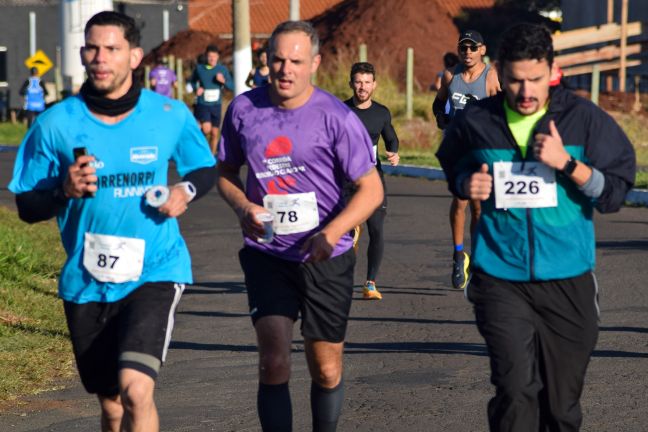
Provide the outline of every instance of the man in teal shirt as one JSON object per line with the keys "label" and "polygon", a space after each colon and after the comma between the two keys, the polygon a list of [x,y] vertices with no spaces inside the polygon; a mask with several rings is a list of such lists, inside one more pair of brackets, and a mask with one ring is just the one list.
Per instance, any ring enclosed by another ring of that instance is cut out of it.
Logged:
{"label": "man in teal shirt", "polygon": [[231,75],[227,68],[223,65],[218,63],[219,57],[219,48],[213,45],[210,45],[206,48],[205,57],[206,64],[198,64],[191,77],[190,82],[196,92],[197,98],[194,115],[201,125],[201,129],[208,139],[212,153],[216,153],[216,148],[219,136],[219,130],[221,121],[222,101],[222,93],[223,87],[233,91],[233,80]]}

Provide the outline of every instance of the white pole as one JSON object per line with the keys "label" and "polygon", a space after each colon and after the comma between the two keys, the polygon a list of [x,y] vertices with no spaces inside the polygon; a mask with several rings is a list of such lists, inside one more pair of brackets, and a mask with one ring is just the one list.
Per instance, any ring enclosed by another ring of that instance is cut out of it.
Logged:
{"label": "white pole", "polygon": [[290,13],[289,20],[294,21],[299,21],[300,19],[300,0],[290,0]]}
{"label": "white pole", "polygon": [[169,39],[169,11],[165,9],[163,11],[163,40],[166,41]]}
{"label": "white pole", "polygon": [[250,41],[249,0],[234,0],[232,4],[233,8],[233,15],[234,53],[233,57],[234,63],[234,77],[235,95],[238,95],[250,89],[244,83],[252,67],[252,54]]}
{"label": "white pole", "polygon": [[29,15],[29,37],[30,57],[36,53],[36,13],[30,10]]}

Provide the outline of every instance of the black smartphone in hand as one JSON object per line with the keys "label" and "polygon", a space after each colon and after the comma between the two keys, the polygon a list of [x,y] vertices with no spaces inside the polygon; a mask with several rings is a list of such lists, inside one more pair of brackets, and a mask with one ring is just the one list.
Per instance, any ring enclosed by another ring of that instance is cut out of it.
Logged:
{"label": "black smartphone in hand", "polygon": [[[81,156],[85,156],[89,154],[86,147],[76,147],[74,148],[73,149],[73,153],[75,160],[75,161]],[[90,197],[94,197],[96,193],[92,192],[86,192],[83,197],[84,198]],[[80,167],[84,167],[88,164],[84,164]]]}

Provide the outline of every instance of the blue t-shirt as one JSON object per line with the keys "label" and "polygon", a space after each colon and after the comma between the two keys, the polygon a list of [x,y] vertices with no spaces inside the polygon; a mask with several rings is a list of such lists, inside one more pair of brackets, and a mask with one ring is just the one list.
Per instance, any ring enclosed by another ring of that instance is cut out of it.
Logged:
{"label": "blue t-shirt", "polygon": [[[175,218],[167,218],[145,203],[143,194],[154,185],[167,185],[168,160],[173,160],[180,177],[199,168],[214,166],[215,160],[191,113],[183,103],[156,94],[148,90],[143,90],[133,111],[119,123],[110,125],[101,121],[90,112],[80,96],[70,97],[38,117],[19,148],[9,189],[17,194],[33,190],[53,189],[64,182],[69,166],[74,163],[73,147],[85,147],[96,159],[95,164],[98,190],[94,198],[70,199],[56,216],[67,257],[59,281],[59,296],[65,300],[77,303],[97,302],[112,302],[122,299],[143,283],[165,281],[180,283],[192,283],[190,256]],[[145,242],[143,268],[139,280],[119,283],[100,282],[88,272],[83,263],[85,233],[141,239]]]}

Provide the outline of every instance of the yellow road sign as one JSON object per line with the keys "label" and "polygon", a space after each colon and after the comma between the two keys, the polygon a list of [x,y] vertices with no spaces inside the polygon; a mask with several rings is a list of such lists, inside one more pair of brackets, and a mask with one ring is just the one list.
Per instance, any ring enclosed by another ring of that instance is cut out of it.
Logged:
{"label": "yellow road sign", "polygon": [[25,60],[25,64],[30,70],[33,66],[38,69],[38,75],[41,76],[45,74],[53,65],[51,61],[47,56],[42,50],[38,50],[34,55]]}

